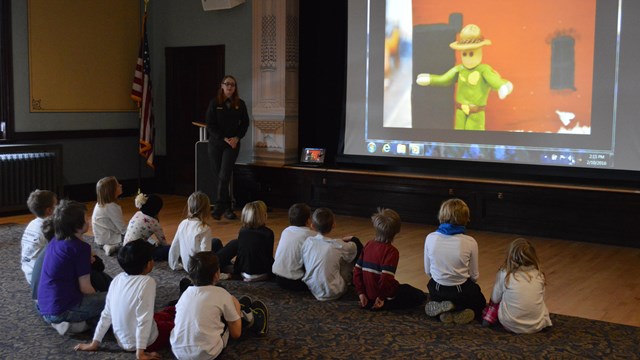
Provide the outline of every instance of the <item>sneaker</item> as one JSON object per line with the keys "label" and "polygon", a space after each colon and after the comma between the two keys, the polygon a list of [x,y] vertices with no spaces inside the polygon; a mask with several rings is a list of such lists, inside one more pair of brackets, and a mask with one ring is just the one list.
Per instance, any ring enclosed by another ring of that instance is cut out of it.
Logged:
{"label": "sneaker", "polygon": [[230,209],[227,209],[224,213],[224,217],[229,220],[233,220],[237,219],[237,215]]}
{"label": "sneaker", "polygon": [[106,255],[109,256],[116,254],[119,248],[119,245],[103,245],[103,250],[104,250]]}
{"label": "sneaker", "polygon": [[231,274],[227,273],[220,273],[219,281],[220,280],[227,280],[231,278]]}
{"label": "sneaker", "polygon": [[253,324],[251,328],[256,334],[258,336],[262,337],[267,335],[268,331],[269,314],[268,309],[263,302],[258,300],[251,304],[251,311],[253,314],[254,320]]}
{"label": "sneaker", "polygon": [[467,324],[473,321],[475,317],[473,310],[469,309],[465,309],[458,312],[447,312],[440,314],[440,321],[447,324],[451,323],[460,324]]}
{"label": "sneaker", "polygon": [[69,329],[70,327],[70,323],[68,322],[62,322],[60,323],[51,323],[51,326],[61,335],[65,335]]}
{"label": "sneaker", "polygon": [[252,299],[248,296],[241,296],[238,300],[239,304],[240,302],[241,311],[247,313],[251,312],[251,304],[253,303]]}
{"label": "sneaker", "polygon": [[445,312],[453,310],[455,308],[454,304],[450,301],[444,301],[440,302],[434,301],[429,301],[425,306],[425,311],[427,315],[431,317],[435,317]]}
{"label": "sneaker", "polygon": [[82,322],[71,323],[68,329],[68,333],[71,334],[79,334],[84,332],[89,329],[89,325],[84,321],[80,321]]}

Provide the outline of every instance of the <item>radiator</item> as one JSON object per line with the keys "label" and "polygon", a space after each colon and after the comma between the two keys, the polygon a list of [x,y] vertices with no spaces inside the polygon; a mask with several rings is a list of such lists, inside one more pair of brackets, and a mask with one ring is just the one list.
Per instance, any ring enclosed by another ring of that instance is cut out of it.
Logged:
{"label": "radiator", "polygon": [[0,212],[14,211],[21,210],[26,208],[26,201],[30,193],[35,189],[50,190],[61,196],[60,191],[62,187],[61,181],[60,156],[58,152],[39,151],[37,152],[0,154]]}

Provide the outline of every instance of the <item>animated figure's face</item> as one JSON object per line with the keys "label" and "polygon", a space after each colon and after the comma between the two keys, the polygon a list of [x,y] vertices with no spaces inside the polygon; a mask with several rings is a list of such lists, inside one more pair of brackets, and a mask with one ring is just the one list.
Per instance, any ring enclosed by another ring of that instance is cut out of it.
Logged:
{"label": "animated figure's face", "polygon": [[479,48],[466,50],[459,50],[461,57],[463,66],[468,69],[472,69],[481,64],[482,60],[482,47]]}

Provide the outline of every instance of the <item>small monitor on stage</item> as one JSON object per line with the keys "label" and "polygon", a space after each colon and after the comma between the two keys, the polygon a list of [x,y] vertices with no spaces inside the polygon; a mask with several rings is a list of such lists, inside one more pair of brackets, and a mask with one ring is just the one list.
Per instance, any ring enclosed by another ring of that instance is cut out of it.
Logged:
{"label": "small monitor on stage", "polygon": [[321,166],[324,164],[325,154],[325,148],[307,148],[303,148],[300,159],[300,164],[308,166]]}

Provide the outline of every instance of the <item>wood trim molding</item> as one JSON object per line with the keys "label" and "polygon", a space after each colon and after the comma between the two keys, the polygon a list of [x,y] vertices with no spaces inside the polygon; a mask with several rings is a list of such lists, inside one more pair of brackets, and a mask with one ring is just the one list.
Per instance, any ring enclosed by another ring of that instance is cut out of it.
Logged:
{"label": "wood trim molding", "polygon": [[89,138],[118,137],[139,136],[139,129],[107,129],[105,130],[88,130],[66,131],[35,132],[24,132],[14,133],[10,140],[14,141],[37,140],[66,139]]}

